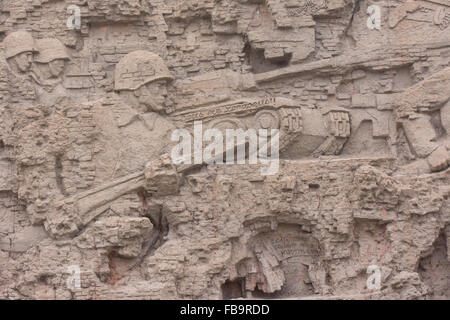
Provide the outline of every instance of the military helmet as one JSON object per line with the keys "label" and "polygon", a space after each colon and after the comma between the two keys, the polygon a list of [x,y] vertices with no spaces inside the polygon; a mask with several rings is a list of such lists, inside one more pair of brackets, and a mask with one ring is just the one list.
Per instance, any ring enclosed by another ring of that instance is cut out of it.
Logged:
{"label": "military helmet", "polygon": [[142,50],[138,50],[128,54],[120,60],[115,69],[115,91],[126,90],[135,90],[150,82],[162,79],[170,81],[173,79],[163,59],[157,55],[151,52]]}
{"label": "military helmet", "polygon": [[68,60],[70,59],[66,51],[65,47],[58,39],[54,38],[43,38],[45,39],[40,39],[36,41],[36,46],[39,53],[35,58],[35,61],[41,63],[48,63],[57,59],[61,59]]}
{"label": "military helmet", "polygon": [[34,40],[30,33],[26,31],[21,30],[12,33],[7,36],[3,41],[3,45],[5,49],[5,55],[6,59],[11,58],[21,53],[26,52],[36,52],[36,48],[34,46]]}

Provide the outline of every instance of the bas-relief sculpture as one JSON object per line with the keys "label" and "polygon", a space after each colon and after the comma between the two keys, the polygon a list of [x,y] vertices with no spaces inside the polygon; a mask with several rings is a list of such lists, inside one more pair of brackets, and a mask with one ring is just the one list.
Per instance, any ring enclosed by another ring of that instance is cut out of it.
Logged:
{"label": "bas-relief sculpture", "polygon": [[[1,126],[0,141],[0,297],[7,299],[139,299],[220,298],[403,299],[449,298],[450,290],[450,219],[448,197],[450,74],[450,40],[446,30],[446,1],[397,1],[390,7],[382,5],[382,28],[376,32],[366,27],[368,1],[331,0],[313,4],[309,1],[150,1],[143,3],[120,1],[113,7],[91,0],[81,5],[81,30],[67,30],[66,1],[8,4],[0,9],[7,17],[0,25],[2,55],[0,89]],[[280,171],[272,176],[260,176],[257,166],[206,164],[186,167],[173,164],[170,157],[174,129],[192,129],[195,121],[202,121],[204,129],[280,129]],[[375,265],[381,269],[381,289],[367,288],[367,267]],[[67,288],[68,266],[80,266],[82,287]]]}

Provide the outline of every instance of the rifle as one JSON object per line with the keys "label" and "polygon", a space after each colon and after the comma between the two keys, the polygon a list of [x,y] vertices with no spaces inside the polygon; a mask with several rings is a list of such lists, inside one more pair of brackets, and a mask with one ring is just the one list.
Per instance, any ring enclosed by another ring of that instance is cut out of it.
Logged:
{"label": "rifle", "polygon": [[[73,234],[74,232],[79,234],[86,225],[108,209],[111,202],[128,193],[144,189],[151,193],[157,191],[147,187],[145,171],[139,171],[114,180],[110,182],[106,183],[87,191],[68,197],[56,202],[55,207],[56,210],[55,221],[51,221],[50,217],[47,222],[53,227],[46,229],[57,238]],[[59,225],[67,222],[63,219],[59,219],[64,212],[63,207],[67,205],[71,206],[78,218],[77,224],[78,230],[71,230],[66,232],[64,228],[59,228]],[[196,169],[200,168],[205,165],[207,165],[224,156],[226,152],[211,159],[205,160],[200,164],[184,165],[176,166],[176,173],[183,176]]]}
{"label": "rifle", "polygon": [[126,194],[144,187],[145,179],[144,171],[128,175],[112,181],[87,191],[63,199],[57,202],[55,207],[58,211],[65,205],[74,205],[81,224],[83,226],[88,225],[87,224],[103,212],[104,212],[109,203]]}
{"label": "rifle", "polygon": [[298,64],[267,72],[253,75],[255,82],[259,84],[284,78],[291,77],[306,73],[319,74],[326,74],[341,75],[356,69],[385,70],[410,65],[420,60],[427,55],[427,50],[448,47],[450,46],[450,42],[445,42],[431,43],[419,45],[395,45],[389,48],[378,48],[368,51],[362,51],[354,53],[302,64]]}

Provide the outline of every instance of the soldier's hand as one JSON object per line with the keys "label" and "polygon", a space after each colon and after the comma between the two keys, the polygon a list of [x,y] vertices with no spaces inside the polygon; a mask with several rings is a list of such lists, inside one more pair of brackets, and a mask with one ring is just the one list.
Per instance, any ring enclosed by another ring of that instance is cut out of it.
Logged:
{"label": "soldier's hand", "polygon": [[73,236],[79,232],[83,224],[80,217],[78,207],[76,202],[66,201],[62,201],[57,203],[56,203],[54,208],[48,212],[46,221],[44,223],[45,228],[53,238],[58,239],[67,238]]}
{"label": "soldier's hand", "polygon": [[180,176],[177,171],[171,160],[170,155],[163,155],[160,159],[153,161],[149,162],[146,166],[144,174],[145,174],[145,188],[148,193],[154,196],[163,196],[177,194],[178,192],[180,181]]}
{"label": "soldier's hand", "polygon": [[436,172],[444,170],[448,168],[449,162],[449,155],[447,150],[445,146],[441,146],[438,148],[429,155],[427,159],[429,165],[432,172]]}

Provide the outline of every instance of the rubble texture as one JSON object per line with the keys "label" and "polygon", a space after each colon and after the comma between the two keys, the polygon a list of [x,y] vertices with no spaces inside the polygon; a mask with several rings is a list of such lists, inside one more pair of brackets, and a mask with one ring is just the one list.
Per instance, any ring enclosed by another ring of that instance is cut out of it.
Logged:
{"label": "rubble texture", "polygon": [[[450,1],[444,0],[83,0],[4,0],[0,1],[0,281],[0,299],[450,299],[450,27]],[[202,121],[205,129],[280,129],[280,169],[275,175],[261,176],[261,164],[178,166],[168,157],[174,145],[171,135],[176,128],[192,130],[194,121]],[[380,7],[380,29],[368,28],[368,9],[372,4]],[[81,28],[68,28],[68,6],[79,6]],[[375,289],[367,282],[374,265],[381,272],[380,287]],[[80,271],[79,285],[70,285],[75,265]]]}

